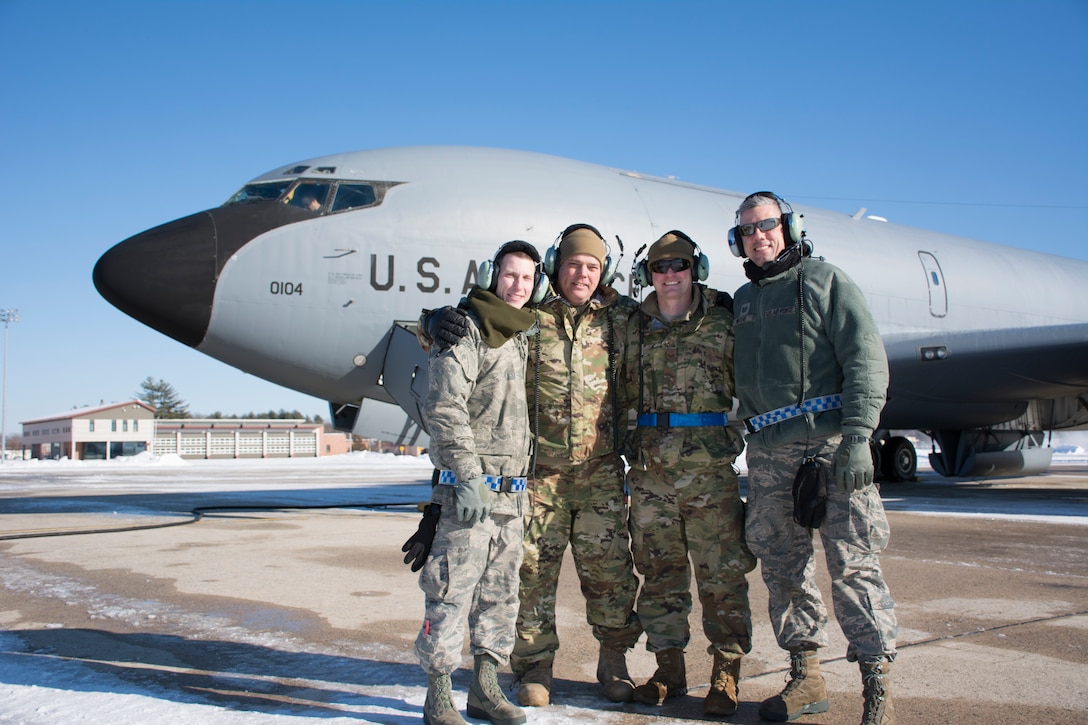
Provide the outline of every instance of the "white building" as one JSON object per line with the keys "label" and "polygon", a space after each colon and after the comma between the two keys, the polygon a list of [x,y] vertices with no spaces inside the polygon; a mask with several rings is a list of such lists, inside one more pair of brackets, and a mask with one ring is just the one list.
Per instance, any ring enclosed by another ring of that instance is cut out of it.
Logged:
{"label": "white building", "polygon": [[60,458],[98,460],[135,455],[150,449],[155,436],[154,408],[138,399],[121,403],[73,409],[64,413],[39,419],[21,422],[24,449],[29,449],[33,458]]}
{"label": "white building", "polygon": [[303,419],[154,419],[155,408],[139,400],[71,410],[59,415],[22,422],[24,451],[29,450],[31,458],[103,460],[135,455],[148,451],[157,455],[175,454],[187,459],[309,457],[344,454],[350,451],[352,442],[350,435],[338,432],[326,433],[321,423],[307,422]]}
{"label": "white building", "polygon": [[176,454],[188,459],[311,457],[323,455],[346,453],[350,448],[350,438],[341,433],[325,434],[321,423],[307,422],[303,419],[161,419],[156,422],[154,453],[158,455]]}

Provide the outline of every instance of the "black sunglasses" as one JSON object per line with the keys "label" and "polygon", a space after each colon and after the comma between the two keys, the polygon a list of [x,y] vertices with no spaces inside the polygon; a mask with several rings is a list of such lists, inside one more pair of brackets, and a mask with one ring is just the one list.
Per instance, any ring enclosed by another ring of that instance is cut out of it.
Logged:
{"label": "black sunglasses", "polygon": [[762,231],[767,232],[777,227],[781,222],[780,218],[775,217],[764,219],[755,223],[738,225],[742,236],[750,236],[754,234],[757,228]]}
{"label": "black sunglasses", "polygon": [[688,269],[692,263],[688,259],[678,258],[677,259],[661,260],[657,260],[649,264],[651,272],[663,274],[670,270],[678,272]]}

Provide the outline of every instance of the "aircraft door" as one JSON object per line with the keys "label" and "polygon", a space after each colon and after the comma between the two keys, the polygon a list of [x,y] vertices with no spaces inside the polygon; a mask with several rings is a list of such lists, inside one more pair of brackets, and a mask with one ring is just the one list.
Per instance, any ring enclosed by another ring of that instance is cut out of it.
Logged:
{"label": "aircraft door", "polygon": [[931,252],[919,251],[918,254],[925,272],[929,295],[930,314],[935,317],[946,317],[948,310],[948,301],[945,281],[940,266],[935,256]]}
{"label": "aircraft door", "polygon": [[397,404],[421,430],[425,430],[422,416],[421,405],[427,394],[429,365],[427,353],[421,347],[414,332],[399,324],[393,324],[381,374],[381,384]]}

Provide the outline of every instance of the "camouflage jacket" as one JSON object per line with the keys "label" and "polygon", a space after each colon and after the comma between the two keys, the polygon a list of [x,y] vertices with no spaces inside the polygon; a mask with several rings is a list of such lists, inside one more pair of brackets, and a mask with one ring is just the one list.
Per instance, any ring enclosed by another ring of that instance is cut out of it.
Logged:
{"label": "camouflage jacket", "polygon": [[[526,334],[519,333],[498,348],[491,348],[483,341],[478,326],[471,324],[467,335],[455,345],[443,351],[433,347],[429,355],[429,388],[422,410],[430,440],[429,455],[436,468],[452,470],[460,481],[483,474],[523,476],[528,472],[531,442],[524,380],[528,344]],[[437,486],[435,494],[452,493],[453,487]]]}
{"label": "camouflage jacket", "polygon": [[733,315],[728,305],[729,296],[724,294],[719,305],[719,292],[697,283],[692,306],[685,317],[669,322],[660,317],[656,293],[651,293],[629,320],[626,329],[626,352],[623,369],[623,399],[626,406],[638,413],[729,413],[730,427],[712,426],[664,428],[636,426],[628,437],[625,452],[631,465],[645,468],[649,462],[672,469],[722,464],[734,458],[743,448],[743,438],[731,413],[734,393],[733,347]]}
{"label": "camouflage jacket", "polygon": [[[610,288],[605,288],[591,299],[586,309],[580,313],[560,297],[549,299],[538,307],[539,342],[530,353],[526,376],[531,422],[537,429],[537,460],[545,465],[560,466],[585,462],[615,452],[615,435],[610,377],[617,375],[623,354],[622,346],[626,319],[638,303]],[[609,369],[609,346],[614,356],[613,371]]]}
{"label": "camouflage jacket", "polygon": [[[751,435],[767,448],[837,434],[843,425],[862,428],[871,436],[884,404],[889,376],[883,343],[862,292],[842,270],[819,259],[805,258],[797,265],[777,275],[740,287],[735,298],[736,378],[741,417],[748,418],[813,397],[842,393],[843,409],[802,415],[767,427]],[[801,390],[802,358],[799,342],[798,273],[803,268],[804,298],[804,391]]]}

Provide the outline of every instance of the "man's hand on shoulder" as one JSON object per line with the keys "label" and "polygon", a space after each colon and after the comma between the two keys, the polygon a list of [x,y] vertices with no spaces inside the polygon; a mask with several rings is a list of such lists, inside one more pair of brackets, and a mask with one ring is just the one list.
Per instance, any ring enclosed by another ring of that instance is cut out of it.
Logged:
{"label": "man's hand on shoulder", "polygon": [[451,306],[445,306],[434,310],[425,310],[421,316],[419,325],[422,333],[439,351],[443,351],[454,345],[469,332],[469,322],[467,314],[461,309]]}

